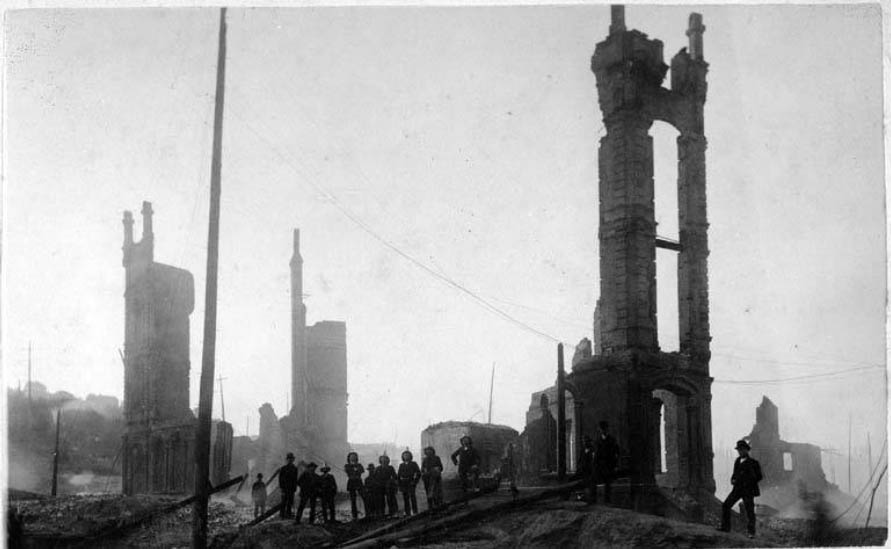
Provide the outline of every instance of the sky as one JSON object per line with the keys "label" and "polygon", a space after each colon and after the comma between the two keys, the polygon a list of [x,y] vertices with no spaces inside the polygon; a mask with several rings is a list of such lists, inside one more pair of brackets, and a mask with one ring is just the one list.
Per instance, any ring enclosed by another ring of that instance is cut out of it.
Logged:
{"label": "sky", "polygon": [[[300,228],[308,323],[333,319],[347,322],[350,442],[394,441],[417,449],[422,428],[444,419],[486,421],[491,367],[496,364],[492,421],[522,430],[532,393],[554,383],[556,339],[571,346],[590,334],[598,289],[597,143],[603,131],[590,60],[595,44],[607,36],[610,9],[605,5],[496,7],[331,7],[230,9],[223,150],[217,370],[224,379],[225,411],[237,434],[257,433],[258,409],[265,401],[284,413],[290,384],[289,262],[293,228]],[[626,24],[664,42],[666,61],[686,43],[686,18],[694,9],[704,15],[704,56],[709,65],[706,116],[714,444],[718,455],[751,430],[762,395],[779,405],[782,438],[845,450],[850,419],[855,447],[864,449],[868,433],[876,456],[886,433],[886,240],[882,118],[881,14],[878,5],[676,7],[632,5],[626,9]],[[35,9],[6,12],[5,29],[3,196],[3,373],[8,388],[26,380],[29,341],[35,378],[54,390],[123,396],[122,212],[133,210],[139,239],[141,201],[153,202],[156,261],[189,269],[195,276],[196,307],[191,317],[191,395],[196,407],[200,372],[218,10],[180,9]],[[655,144],[656,212],[661,236],[677,236],[675,129],[657,122],[652,129]],[[676,265],[671,253],[658,252],[660,342],[664,351],[677,349]],[[445,276],[516,320],[507,320],[429,272]]]}

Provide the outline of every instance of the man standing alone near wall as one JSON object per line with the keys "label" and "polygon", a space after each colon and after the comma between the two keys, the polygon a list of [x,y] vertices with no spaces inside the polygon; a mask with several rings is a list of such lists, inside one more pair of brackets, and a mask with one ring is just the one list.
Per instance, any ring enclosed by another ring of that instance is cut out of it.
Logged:
{"label": "man standing alone near wall", "polygon": [[734,504],[741,499],[747,516],[747,529],[749,539],[755,536],[756,524],[754,509],[754,497],[760,496],[760,490],[758,484],[763,478],[759,462],[748,455],[752,447],[744,440],[739,440],[736,445],[739,456],[735,461],[731,481],[733,488],[723,503],[722,508],[722,517],[720,531],[730,532],[731,510]]}

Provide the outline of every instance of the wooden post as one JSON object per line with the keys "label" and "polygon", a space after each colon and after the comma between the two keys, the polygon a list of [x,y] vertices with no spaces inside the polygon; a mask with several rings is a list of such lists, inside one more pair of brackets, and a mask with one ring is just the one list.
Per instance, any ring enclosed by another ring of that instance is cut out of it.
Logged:
{"label": "wooden post", "polygon": [[28,396],[29,412],[32,405],[32,391],[31,387],[32,383],[32,364],[31,359],[32,355],[31,350],[31,343],[29,340],[28,351]]}
{"label": "wooden post", "polygon": [[848,469],[847,473],[848,491],[849,494],[852,494],[851,468],[851,415],[849,412],[849,421],[848,454]]}
{"label": "wooden post", "polygon": [[566,414],[564,356],[562,343],[558,343],[558,358],[557,391],[557,439],[558,445],[557,452],[558,462],[557,466],[558,480],[562,482],[566,476]]}
{"label": "wooden post", "polygon": [[873,507],[875,493],[881,484],[881,480],[887,470],[887,463],[881,473],[875,485],[872,489],[869,508],[867,516],[865,523],[864,529],[868,528],[868,525],[870,520]]}
{"label": "wooden post", "polygon": [[192,515],[192,549],[204,549],[207,544],[208,493],[211,423],[215,358],[217,291],[221,179],[221,159],[226,47],[226,7],[220,10],[220,25],[214,120],[211,178],[205,305],[204,334],[200,383],[198,422],[196,433],[195,464],[195,498]]}
{"label": "wooden post", "polygon": [[491,374],[490,385],[489,405],[488,414],[488,423],[491,424],[492,422],[492,408],[494,385],[495,362],[493,362]]}
{"label": "wooden post", "polygon": [[58,465],[60,438],[61,415],[61,408],[57,409],[55,447],[53,455],[53,467],[52,476],[51,495],[56,497],[57,493]]}

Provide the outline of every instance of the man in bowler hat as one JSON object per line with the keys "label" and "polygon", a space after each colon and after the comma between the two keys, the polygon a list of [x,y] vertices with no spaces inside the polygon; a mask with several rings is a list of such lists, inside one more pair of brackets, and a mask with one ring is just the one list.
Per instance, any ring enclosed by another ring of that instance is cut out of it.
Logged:
{"label": "man in bowler hat", "polygon": [[735,446],[739,456],[735,461],[731,481],[733,488],[723,503],[721,525],[719,530],[730,532],[731,508],[741,499],[747,516],[747,530],[749,538],[754,538],[756,523],[754,508],[754,498],[761,495],[758,484],[763,478],[759,462],[749,455],[751,447],[745,440],[739,440]]}

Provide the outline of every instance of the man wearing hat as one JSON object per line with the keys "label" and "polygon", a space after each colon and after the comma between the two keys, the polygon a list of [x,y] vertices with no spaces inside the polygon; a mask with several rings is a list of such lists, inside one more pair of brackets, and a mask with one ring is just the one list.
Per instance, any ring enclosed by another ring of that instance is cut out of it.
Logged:
{"label": "man wearing hat", "polygon": [[473,443],[470,436],[465,435],[460,440],[461,447],[451,454],[451,459],[453,464],[457,465],[463,491],[466,492],[470,490],[477,491],[477,482],[479,475],[479,469],[481,461],[479,453],[473,447]]}
{"label": "man wearing hat", "polygon": [[741,499],[747,516],[747,529],[749,538],[754,538],[756,522],[754,510],[754,497],[761,496],[758,484],[763,478],[759,462],[749,455],[751,448],[745,440],[739,440],[735,448],[740,455],[735,461],[731,478],[732,490],[723,503],[721,525],[719,530],[730,532],[731,508]]}
{"label": "man wearing hat", "polygon": [[322,512],[322,518],[326,523],[333,522],[337,522],[335,518],[335,501],[337,490],[336,479],[330,474],[331,468],[325,464],[320,470],[322,474],[318,479],[318,492],[321,500]]}
{"label": "man wearing hat", "polygon": [[314,462],[310,462],[306,467],[306,469],[299,477],[297,484],[300,488],[300,497],[296,517],[296,523],[300,523],[303,511],[308,503],[310,508],[308,520],[311,525],[315,518],[316,500],[318,496],[319,478],[315,472],[317,466]]}
{"label": "man wearing hat", "polygon": [[286,456],[287,463],[281,467],[278,474],[282,505],[280,513],[281,518],[290,518],[292,514],[293,503],[298,481],[298,470],[294,463],[295,458],[294,454],[289,452]]}

